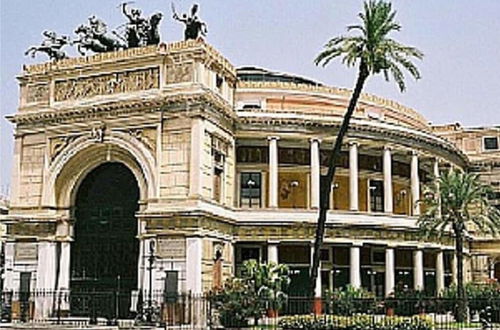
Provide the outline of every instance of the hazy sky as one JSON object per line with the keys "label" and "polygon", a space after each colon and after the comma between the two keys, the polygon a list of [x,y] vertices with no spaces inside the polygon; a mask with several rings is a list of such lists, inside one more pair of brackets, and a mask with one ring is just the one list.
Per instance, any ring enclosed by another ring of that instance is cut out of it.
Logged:
{"label": "hazy sky", "polygon": [[[392,36],[399,41],[416,46],[425,53],[425,59],[418,64],[424,78],[417,82],[409,81],[407,93],[400,94],[394,83],[387,83],[381,78],[370,78],[365,91],[396,100],[417,110],[433,123],[459,122],[468,126],[500,125],[500,0],[394,0],[393,4],[398,13],[397,17],[404,27],[401,32]],[[345,33],[346,26],[357,21],[357,14],[362,8],[362,0],[198,0],[201,18],[208,23],[209,34],[206,39],[236,66],[251,65],[303,75],[330,85],[352,88],[356,70],[344,68],[339,62],[333,62],[325,68],[315,66],[312,61],[329,37]],[[0,0],[0,105],[1,109],[0,130],[0,194],[9,183],[12,158],[12,126],[3,117],[15,112],[18,102],[18,89],[15,77],[20,71],[23,63],[35,63],[47,60],[42,54],[34,60],[23,56],[25,49],[42,41],[41,32],[47,28],[70,36],[75,28],[93,14],[105,20],[112,29],[125,21],[119,9],[120,0]],[[161,28],[162,40],[167,42],[181,40],[183,36],[182,26],[171,19],[171,0],[136,0],[132,6],[141,7],[146,15],[161,10],[165,15]],[[182,0],[174,0],[177,11],[187,11],[193,2]],[[69,54],[76,56],[74,50],[67,47]]]}

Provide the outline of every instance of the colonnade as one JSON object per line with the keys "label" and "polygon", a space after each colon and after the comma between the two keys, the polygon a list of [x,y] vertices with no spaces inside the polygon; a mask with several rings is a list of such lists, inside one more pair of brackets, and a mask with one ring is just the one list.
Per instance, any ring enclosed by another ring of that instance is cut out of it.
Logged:
{"label": "colonnade", "polygon": [[[356,289],[362,287],[361,274],[361,252],[362,244],[357,243],[351,245],[349,249],[349,284]],[[396,276],[395,253],[396,247],[388,245],[385,249],[385,295],[388,296],[394,292],[396,283]],[[413,251],[413,289],[418,290],[424,290],[424,249],[416,247]],[[435,260],[436,292],[441,292],[445,287],[445,277],[444,254],[443,250],[438,250],[435,255]],[[267,257],[268,262],[279,263],[279,241],[268,241],[267,246]],[[316,297],[321,297],[321,276],[317,276],[315,294]],[[453,281],[456,281],[456,260],[453,256],[451,269]],[[311,245],[311,258],[313,254],[313,248]]]}
{"label": "colonnade", "polygon": [[[321,140],[317,138],[310,138],[310,208],[319,208],[320,200],[320,173],[321,169],[320,158],[320,146]],[[278,184],[279,172],[278,149],[278,141],[281,139],[277,136],[268,136],[269,158],[269,208],[278,208]],[[359,192],[358,183],[359,177],[358,154],[359,145],[358,142],[352,141],[348,143],[349,149],[349,210],[354,211],[360,211],[359,200]],[[384,197],[384,213],[393,213],[393,194],[392,147],[385,146],[382,153]],[[411,215],[417,216],[421,213],[418,201],[420,197],[419,155],[416,151],[412,151],[410,157],[410,179],[411,191],[412,211]],[[433,176],[439,176],[439,163],[436,157],[433,166]]]}

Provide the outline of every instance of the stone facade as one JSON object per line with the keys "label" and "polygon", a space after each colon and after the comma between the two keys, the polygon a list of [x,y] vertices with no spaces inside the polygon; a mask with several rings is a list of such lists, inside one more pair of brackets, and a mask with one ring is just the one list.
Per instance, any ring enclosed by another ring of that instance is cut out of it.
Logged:
{"label": "stone facade", "polygon": [[[434,132],[452,142],[465,153],[470,160],[471,164],[471,171],[477,173],[482,181],[487,184],[493,189],[490,198],[492,204],[500,208],[500,127],[464,127],[458,124],[441,125],[432,127]],[[473,249],[473,278],[478,281],[483,281],[489,278],[500,278],[500,239],[491,237],[480,237],[472,243]]]}
{"label": "stone facade", "polygon": [[[292,83],[269,80],[249,81],[212,47],[200,40],[148,47],[65,60],[26,67],[20,76],[21,98],[18,113],[9,118],[15,126],[15,148],[10,212],[2,221],[7,226],[5,290],[19,290],[23,273],[31,273],[30,289],[69,290],[76,282],[71,255],[77,245],[79,213],[77,202],[82,182],[104,164],[121,163],[134,175],[139,190],[136,235],[139,246],[137,260],[137,289],[164,289],[167,271],[178,271],[178,292],[203,293],[219,285],[238,270],[244,260],[250,258],[288,263],[294,270],[294,286],[300,286],[309,263],[319,200],[320,174],[326,171],[325,162],[351,91],[307,83]],[[470,161],[459,147],[439,136],[420,114],[395,102],[370,95],[362,95],[344,147],[328,215],[322,271],[316,291],[350,283],[355,286],[367,286],[378,294],[390,294],[398,282],[419,289],[426,287],[439,291],[454,280],[451,236],[422,240],[416,226],[421,188],[445,167],[466,168]],[[36,317],[48,316],[51,308],[40,304],[34,308]],[[471,280],[478,263],[469,261],[465,278]],[[466,255],[473,254],[474,242],[467,242]],[[154,268],[149,269],[150,250],[155,256]]]}

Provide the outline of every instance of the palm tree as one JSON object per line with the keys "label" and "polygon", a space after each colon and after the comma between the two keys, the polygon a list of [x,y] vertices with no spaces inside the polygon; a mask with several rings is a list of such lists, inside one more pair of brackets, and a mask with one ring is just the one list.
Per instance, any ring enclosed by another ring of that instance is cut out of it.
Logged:
{"label": "palm tree", "polygon": [[457,262],[457,287],[458,303],[457,316],[459,322],[463,322],[466,316],[467,299],[464,288],[463,259],[463,252],[464,242],[467,236],[474,232],[482,234],[497,234],[500,230],[500,211],[489,203],[488,196],[492,188],[481,183],[477,175],[455,171],[450,171],[443,174],[427,187],[423,199],[419,202],[426,206],[424,213],[419,217],[418,224],[421,232],[427,236],[434,235],[438,236],[447,235],[452,231],[455,242],[455,250]]}
{"label": "palm tree", "polygon": [[311,269],[311,291],[314,296],[314,289],[320,261],[320,251],[323,240],[327,211],[329,207],[328,198],[331,192],[331,184],[335,175],[335,164],[340,155],[342,142],[364,85],[369,76],[382,73],[387,81],[392,77],[398,85],[399,89],[403,92],[405,88],[403,69],[407,71],[416,79],[420,79],[420,74],[416,66],[411,62],[412,58],[423,59],[423,53],[416,48],[403,45],[389,37],[390,32],[401,30],[401,25],[395,21],[396,12],[392,8],[391,3],[381,0],[369,0],[364,3],[364,12],[359,14],[362,24],[349,26],[346,30],[360,32],[353,36],[341,36],[333,38],[325,45],[325,49],[319,54],[315,60],[316,65],[326,65],[333,59],[341,57],[343,63],[349,67],[358,66],[358,72],[357,81],[335,143],[328,160],[328,171],[321,187],[321,200],[314,245],[313,262]]}

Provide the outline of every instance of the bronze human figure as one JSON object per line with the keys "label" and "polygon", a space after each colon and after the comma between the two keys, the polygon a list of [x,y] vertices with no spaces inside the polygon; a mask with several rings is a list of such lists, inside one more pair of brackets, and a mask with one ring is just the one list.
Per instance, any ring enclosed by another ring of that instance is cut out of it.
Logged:
{"label": "bronze human figure", "polygon": [[163,16],[161,13],[156,13],[148,18],[144,18],[140,9],[131,8],[129,11],[126,3],[121,4],[123,14],[125,15],[128,20],[126,24],[126,29],[124,39],[126,40],[128,48],[158,44],[160,41],[159,24]]}
{"label": "bronze human figure", "polygon": [[191,9],[191,12],[189,16],[184,13],[181,17],[177,14],[172,3],[173,18],[178,21],[183,23],[185,25],[185,29],[184,36],[186,41],[191,39],[195,40],[202,36],[206,36],[207,32],[207,28],[206,23],[202,22],[197,15],[198,9],[199,8],[197,4],[194,4]]}
{"label": "bronze human figure", "polygon": [[31,54],[34,58],[37,52],[42,52],[47,54],[51,60],[58,60],[63,59],[68,57],[65,52],[60,49],[64,46],[70,43],[70,38],[67,36],[59,36],[53,31],[46,31],[41,34],[45,37],[40,46],[33,46],[28,49],[25,53],[26,56]]}

